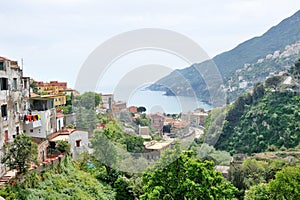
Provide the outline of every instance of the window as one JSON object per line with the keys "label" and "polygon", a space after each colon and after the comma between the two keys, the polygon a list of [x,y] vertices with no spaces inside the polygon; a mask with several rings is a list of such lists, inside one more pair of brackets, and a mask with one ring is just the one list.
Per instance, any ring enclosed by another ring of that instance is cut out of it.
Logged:
{"label": "window", "polygon": [[6,78],[0,78],[0,89],[3,90],[8,90],[8,79]]}
{"label": "window", "polygon": [[76,140],[76,147],[80,147],[81,145],[81,140]]}
{"label": "window", "polygon": [[7,105],[2,105],[1,108],[1,115],[3,119],[4,117],[4,120],[7,120]]}
{"label": "window", "polygon": [[25,79],[24,82],[23,88],[26,89],[27,89],[27,79]]}
{"label": "window", "polygon": [[4,66],[4,62],[0,62],[0,70],[5,70]]}
{"label": "window", "polygon": [[17,90],[17,78],[13,78],[13,90]]}
{"label": "window", "polygon": [[30,129],[30,132],[33,133],[33,129]]}
{"label": "window", "polygon": [[20,126],[17,126],[16,129],[16,134],[19,135],[19,130],[20,132],[19,127]]}
{"label": "window", "polygon": [[8,143],[9,136],[8,135],[8,131],[6,129],[4,137],[4,142],[7,143]]}
{"label": "window", "polygon": [[19,112],[18,103],[16,101],[14,105],[14,110],[16,113]]}

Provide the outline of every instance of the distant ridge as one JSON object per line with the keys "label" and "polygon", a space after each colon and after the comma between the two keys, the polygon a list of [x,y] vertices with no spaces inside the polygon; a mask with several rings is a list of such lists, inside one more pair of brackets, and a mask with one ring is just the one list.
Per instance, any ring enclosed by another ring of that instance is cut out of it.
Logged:
{"label": "distant ridge", "polygon": [[[272,53],[277,50],[282,50],[288,45],[293,44],[300,40],[300,10],[293,15],[285,19],[275,26],[271,28],[261,36],[255,37],[240,44],[233,49],[215,56],[212,60],[217,66],[224,80],[225,84],[230,77],[235,75],[236,70],[243,68],[245,64],[251,64],[256,63],[258,59],[263,58],[267,55]],[[207,90],[207,87],[203,79],[199,74],[196,69],[201,69],[207,67],[207,61],[194,64],[192,66],[182,69],[173,71],[168,75],[159,80],[148,88],[152,90],[166,91],[166,95],[174,95],[189,96],[191,95],[190,91],[193,90],[199,98],[205,101],[209,101],[209,94]],[[187,88],[185,83],[182,81],[177,81],[179,77],[184,77],[185,80],[191,88]]]}

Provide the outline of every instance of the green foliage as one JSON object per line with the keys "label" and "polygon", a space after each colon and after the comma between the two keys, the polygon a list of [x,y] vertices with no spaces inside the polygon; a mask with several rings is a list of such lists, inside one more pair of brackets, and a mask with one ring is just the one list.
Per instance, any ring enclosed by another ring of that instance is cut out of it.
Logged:
{"label": "green foliage", "polygon": [[73,113],[73,106],[71,105],[68,105],[64,106],[58,106],[57,109],[61,109],[62,110],[64,114],[69,114]]}
{"label": "green foliage", "polygon": [[193,151],[188,151],[182,154],[181,154],[179,158],[164,168],[158,168],[155,170],[144,173],[142,182],[143,184],[144,194],[139,197],[142,199],[209,199],[232,199],[237,190],[229,183],[225,181],[220,173],[213,170],[214,162],[206,161],[203,162],[199,159],[193,158]]}
{"label": "green foliage", "polygon": [[146,114],[141,114],[140,116],[136,118],[134,122],[138,125],[143,126],[150,126],[151,124],[151,118],[146,116]]}
{"label": "green foliage", "polygon": [[253,186],[247,191],[246,192],[245,199],[248,200],[252,199],[257,200],[278,199],[292,199],[290,200],[296,199],[300,199],[300,181],[299,183],[300,175],[300,166],[295,166],[297,167],[287,167],[280,171],[276,173],[275,179],[270,181],[268,184],[261,184]]}
{"label": "green foliage", "polygon": [[98,123],[97,115],[95,110],[89,110],[83,109],[80,107],[76,112],[76,128],[83,130],[85,130],[89,131],[89,135],[90,133],[91,135],[96,127],[97,122]]}
{"label": "green foliage", "polygon": [[97,107],[101,101],[101,98],[99,94],[92,92],[86,92],[79,97],[80,101],[80,106],[84,107],[86,109],[95,109],[96,105]]}
{"label": "green foliage", "polygon": [[119,200],[134,200],[135,198],[134,194],[132,190],[133,189],[128,179],[124,177],[120,177],[115,181],[114,185],[116,192],[116,199]]}
{"label": "green foliage", "polygon": [[143,138],[135,136],[127,136],[124,140],[125,145],[126,143],[127,150],[128,152],[135,153],[141,153],[143,152],[145,148],[144,147],[144,143],[143,145],[144,141]]}
{"label": "green foliage", "polygon": [[113,143],[109,140],[112,136],[114,134],[113,130],[107,127],[102,131],[95,131],[95,134],[91,142],[93,150],[93,156],[105,166],[108,175],[112,169],[113,166],[116,162],[117,158],[117,154],[116,149]]}
{"label": "green foliage", "polygon": [[270,194],[268,185],[264,183],[261,184],[253,186],[247,191],[246,191],[244,200],[267,200],[271,199],[271,194]]}
{"label": "green foliage", "polygon": [[224,151],[216,151],[214,147],[209,145],[205,143],[201,144],[192,146],[191,148],[194,152],[195,150],[196,157],[200,158],[202,160],[208,160],[212,161],[217,165],[225,165],[229,166],[232,159],[232,158],[228,152]]}
{"label": "green foliage", "polygon": [[66,141],[60,140],[56,142],[55,148],[62,153],[66,153],[64,154],[68,155],[70,154],[70,144]]}
{"label": "green foliage", "polygon": [[26,200],[37,199],[45,199],[49,200],[60,199],[87,199],[85,200],[101,199],[105,200],[110,199],[114,199],[115,195],[110,186],[105,186],[102,184],[88,173],[82,171],[73,166],[74,165],[67,161],[61,163],[64,169],[61,173],[57,173],[52,170],[48,171],[41,175],[33,174],[28,175],[26,180],[24,184],[19,184],[12,187],[8,187],[0,189],[0,195],[7,199],[22,199]]}
{"label": "green foliage", "polygon": [[226,107],[219,107],[221,108],[216,108],[210,111],[208,117],[205,122],[204,138],[204,142],[211,145],[214,145],[219,138],[220,134],[222,130],[223,129],[225,116],[227,112]]}
{"label": "green foliage", "polygon": [[256,83],[253,88],[253,99],[254,101],[257,100],[261,99],[264,95],[265,94],[265,90],[263,84],[261,83]]}
{"label": "green foliage", "polygon": [[[267,183],[271,180],[275,178],[275,174],[283,168],[293,164],[280,159],[267,159],[269,158],[262,159],[252,158],[248,158],[241,164],[231,164],[228,174],[228,179],[233,185],[239,189],[239,192],[237,196],[239,199],[243,199],[244,193],[245,191],[250,189],[253,186],[258,185],[263,183]],[[257,190],[262,188],[256,188],[251,191],[251,196],[249,193],[249,198],[256,194]]]}
{"label": "green foliage", "polygon": [[277,173],[274,180],[270,181],[269,186],[271,195],[271,199],[300,199],[300,166],[296,166],[298,167],[288,167]]}
{"label": "green foliage", "polygon": [[281,76],[274,76],[269,78],[265,81],[265,85],[267,88],[271,88],[275,90],[275,92],[278,88],[278,87],[282,81],[283,79],[283,77]]}
{"label": "green foliage", "polygon": [[2,163],[7,163],[8,167],[12,169],[16,167],[18,169],[19,173],[23,173],[27,172],[27,171],[30,166],[31,162],[33,162],[37,163],[38,148],[36,143],[33,142],[30,138],[30,137],[24,134],[18,134],[12,143],[8,143],[4,145],[4,152],[3,150],[4,155],[1,160]]}
{"label": "green foliage", "polygon": [[242,102],[241,98],[232,105],[227,114],[222,132],[215,148],[228,151],[232,153],[253,153],[262,152],[271,147],[277,149],[281,148],[283,146],[286,148],[294,148],[299,144],[300,140],[299,134],[300,130],[300,99],[298,93],[291,91],[284,91],[280,92],[267,92],[260,100],[256,100],[252,103],[248,105],[244,100]]}
{"label": "green foliage", "polygon": [[141,113],[146,112],[146,108],[143,106],[141,106],[137,108],[137,112]]}
{"label": "green foliage", "polygon": [[33,83],[30,83],[30,88],[32,89],[33,93],[38,94],[40,94],[38,92],[38,88],[35,81],[31,82]]}

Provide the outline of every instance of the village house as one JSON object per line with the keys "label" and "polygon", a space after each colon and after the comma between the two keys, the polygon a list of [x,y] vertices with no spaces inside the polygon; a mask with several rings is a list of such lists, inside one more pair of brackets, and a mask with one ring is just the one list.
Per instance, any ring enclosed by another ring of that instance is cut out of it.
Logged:
{"label": "village house", "polygon": [[165,116],[160,113],[156,113],[154,114],[150,114],[149,116],[151,119],[151,123],[153,127],[154,127],[156,131],[161,133],[163,131],[164,121],[165,120]]}
{"label": "village house", "polygon": [[41,97],[53,99],[54,103],[54,105],[55,107],[62,106],[66,105],[66,95],[62,94],[58,94],[56,95],[42,95]]}
{"label": "village house", "polygon": [[50,95],[51,94],[61,94],[62,92],[63,91],[67,89],[67,82],[50,81],[49,83],[41,81],[35,81],[36,86],[37,86],[39,94],[40,93],[46,93]]}
{"label": "village house", "polygon": [[203,126],[205,125],[205,121],[208,116],[208,113],[203,110],[205,109],[199,109],[201,108],[194,110],[193,112],[189,112],[186,114],[182,114],[181,118],[184,122],[185,121],[190,124],[196,126]]}
{"label": "village house", "polygon": [[54,149],[55,149],[55,145],[57,141],[67,141],[70,145],[70,152],[73,160],[77,160],[80,154],[84,153],[85,152],[89,152],[90,150],[89,145],[88,132],[86,131],[77,130],[73,129],[65,129],[65,130],[58,132],[54,134],[49,139],[50,146]]}
{"label": "village house", "polygon": [[[0,104],[1,108],[0,123],[0,135],[1,133],[0,142],[0,148],[2,149],[5,143],[13,142],[13,140],[19,133],[23,132],[23,123],[21,117],[22,114],[26,113],[29,108],[29,95],[30,81],[28,77],[23,77],[23,72],[17,62],[0,56]],[[0,177],[6,172],[6,167],[4,164],[0,164]],[[0,155],[1,158],[3,153],[1,150]]]}
{"label": "village house", "polygon": [[112,105],[112,111],[113,113],[117,113],[123,111],[125,111],[127,107],[126,102],[123,102],[119,101],[121,102],[117,102],[113,104]]}
{"label": "village house", "polygon": [[102,109],[111,110],[112,110],[112,105],[114,102],[114,95],[112,94],[99,94],[101,98],[102,101],[101,102],[100,106]]}
{"label": "village house", "polygon": [[168,139],[160,141],[159,142],[154,140],[149,142],[145,142],[144,145],[145,145],[146,153],[144,155],[146,159],[151,160],[158,160],[160,158],[161,154],[161,152],[167,149],[172,148],[172,144],[173,145],[175,140],[173,139]]}
{"label": "village house", "polygon": [[35,81],[32,80],[33,83],[34,81],[36,85],[38,89],[39,94],[41,94],[41,96],[50,98],[54,99],[54,106],[62,106],[66,105],[66,95],[74,95],[74,90],[67,88],[67,82],[50,81],[50,83],[45,82],[41,81]]}

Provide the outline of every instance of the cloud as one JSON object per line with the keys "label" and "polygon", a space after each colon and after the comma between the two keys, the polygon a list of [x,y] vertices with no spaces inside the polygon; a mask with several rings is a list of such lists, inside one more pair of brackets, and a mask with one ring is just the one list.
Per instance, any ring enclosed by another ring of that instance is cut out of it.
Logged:
{"label": "cloud", "polygon": [[24,58],[29,74],[40,80],[47,80],[51,77],[57,77],[70,82],[74,82],[78,69],[91,51],[104,41],[117,34],[130,30],[148,27],[170,29],[181,33],[190,37],[201,45],[212,56],[225,50],[229,50],[241,42],[254,36],[260,35],[283,19],[295,13],[300,6],[300,1],[292,0],[288,1],[276,0],[229,0],[225,1],[217,0],[210,1],[206,0],[189,0],[185,1],[173,0],[130,0],[126,1],[116,0],[46,0],[42,1],[36,0],[12,0],[1,2],[0,13],[0,20],[3,28],[0,33],[1,55],[18,59]]}

